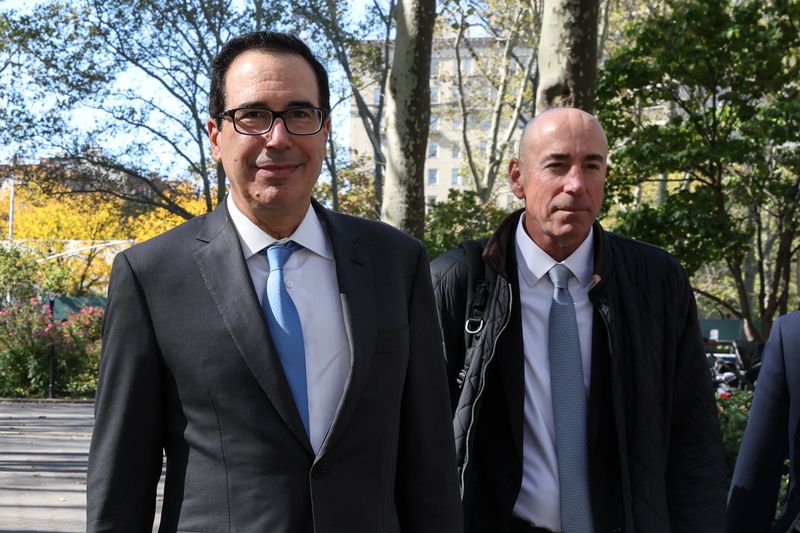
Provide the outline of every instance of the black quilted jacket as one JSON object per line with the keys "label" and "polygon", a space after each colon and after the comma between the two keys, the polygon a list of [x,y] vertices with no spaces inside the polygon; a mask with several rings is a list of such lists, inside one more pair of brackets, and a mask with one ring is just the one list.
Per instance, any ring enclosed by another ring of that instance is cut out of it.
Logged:
{"label": "black quilted jacket", "polygon": [[[613,427],[618,445],[622,525],[623,531],[648,533],[669,532],[712,533],[723,530],[726,482],[721,435],[699,327],[693,294],[686,274],[676,260],[661,249],[609,233],[595,223],[595,284],[589,295],[595,309],[595,325],[605,328],[605,335],[594,335],[593,358],[600,350],[608,354]],[[512,244],[521,210],[509,216],[488,242],[483,254],[492,288],[482,333],[474,344],[474,355],[461,392],[454,382],[464,363],[467,271],[464,247],[457,247],[432,262],[432,275],[446,352],[454,410],[454,430],[462,485],[469,482],[476,428],[480,424],[487,369],[491,367],[498,338],[504,333],[512,310],[512,291],[507,270],[507,246]],[[469,502],[469,506],[480,506],[482,502]],[[468,530],[470,509],[466,509]],[[496,454],[509,452],[498,448]]]}

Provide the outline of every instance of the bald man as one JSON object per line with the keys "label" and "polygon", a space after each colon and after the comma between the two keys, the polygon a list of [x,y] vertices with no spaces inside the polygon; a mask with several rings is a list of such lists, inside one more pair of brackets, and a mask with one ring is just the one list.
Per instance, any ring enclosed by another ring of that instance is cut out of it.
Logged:
{"label": "bald man", "polygon": [[467,241],[433,261],[432,274],[448,363],[466,531],[499,533],[714,532],[723,530],[725,491],[723,448],[693,295],[687,276],[676,260],[663,250],[604,231],[596,219],[602,204],[609,146],[603,128],[593,116],[577,109],[556,109],[541,114],[524,128],[518,156],[509,161],[510,188],[526,205],[506,219],[489,239]]}

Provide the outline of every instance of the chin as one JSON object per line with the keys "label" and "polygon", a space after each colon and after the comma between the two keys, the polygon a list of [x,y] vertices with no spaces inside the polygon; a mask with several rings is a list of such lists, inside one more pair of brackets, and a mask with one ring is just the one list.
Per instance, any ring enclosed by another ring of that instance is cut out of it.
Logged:
{"label": "chin", "polygon": [[579,225],[567,224],[569,225],[564,225],[556,229],[554,233],[559,239],[568,240],[581,240],[587,236],[592,225]]}

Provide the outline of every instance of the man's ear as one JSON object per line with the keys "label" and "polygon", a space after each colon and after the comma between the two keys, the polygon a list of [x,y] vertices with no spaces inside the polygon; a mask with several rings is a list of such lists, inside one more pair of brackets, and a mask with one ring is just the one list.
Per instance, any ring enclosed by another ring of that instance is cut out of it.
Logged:
{"label": "man's ear", "polygon": [[322,129],[326,143],[331,132],[331,119],[329,115],[325,120],[323,124],[323,129]]}
{"label": "man's ear", "polygon": [[516,156],[509,161],[509,174],[508,178],[511,191],[518,199],[524,199],[524,179],[522,173],[521,162]]}
{"label": "man's ear", "polygon": [[211,154],[213,159],[218,162],[221,162],[221,151],[219,143],[220,127],[217,123],[217,120],[213,118],[209,118],[207,122],[207,127],[211,148]]}

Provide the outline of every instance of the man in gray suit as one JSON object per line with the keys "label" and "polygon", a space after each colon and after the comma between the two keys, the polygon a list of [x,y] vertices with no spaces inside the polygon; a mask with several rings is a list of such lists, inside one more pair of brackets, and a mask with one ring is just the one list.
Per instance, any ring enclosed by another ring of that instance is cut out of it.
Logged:
{"label": "man in gray suit", "polygon": [[[225,45],[213,63],[208,130],[214,159],[224,166],[232,191],[216,210],[118,255],[112,271],[88,477],[88,532],[150,532],[153,523],[156,486],[166,454],[166,481],[159,531],[294,533],[460,532],[461,516],[443,358],[425,252],[418,241],[383,224],[332,213],[311,200],[311,190],[320,173],[330,127],[327,73],[302,42],[286,34],[258,32],[237,37]],[[286,251],[282,258],[265,249]]]}

